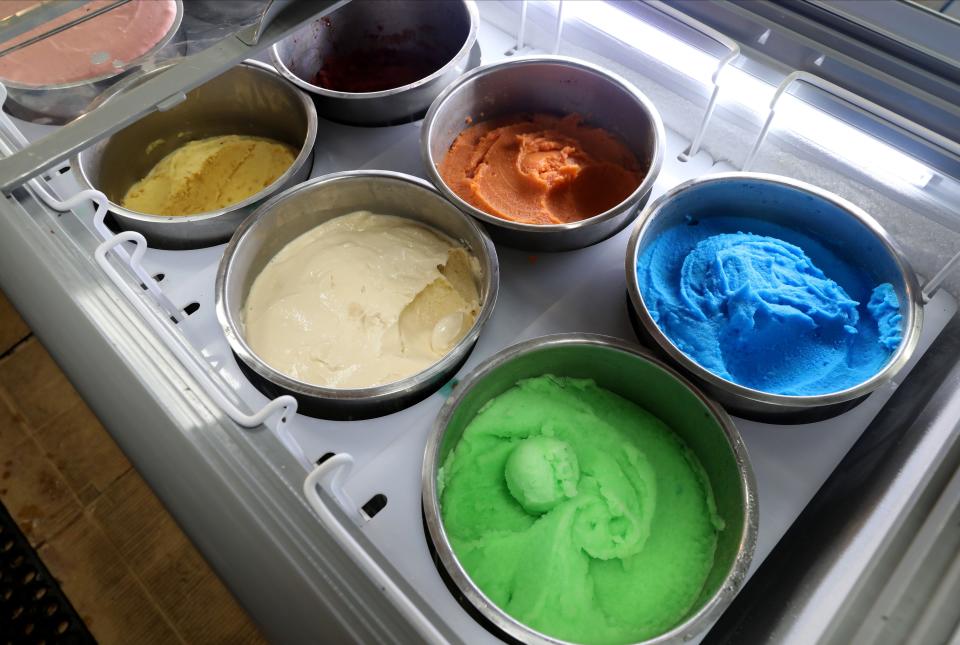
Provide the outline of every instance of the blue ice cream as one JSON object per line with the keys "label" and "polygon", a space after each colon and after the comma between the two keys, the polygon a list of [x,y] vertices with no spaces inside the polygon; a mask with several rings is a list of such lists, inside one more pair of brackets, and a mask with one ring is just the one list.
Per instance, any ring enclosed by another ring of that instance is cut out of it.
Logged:
{"label": "blue ice cream", "polygon": [[879,343],[892,352],[899,346],[902,339],[902,330],[901,326],[902,316],[899,309],[899,302],[892,286],[887,282],[876,287],[873,291],[867,306],[869,312],[877,322],[880,334]]}
{"label": "blue ice cream", "polygon": [[760,220],[730,217],[713,217],[700,221],[692,219],[661,233],[638,258],[637,271],[640,290],[652,318],[671,341],[700,365],[726,379],[757,390],[786,395],[814,395],[840,391],[868,379],[881,369],[902,341],[899,303],[892,285],[873,283],[867,273],[840,258],[835,252],[811,236]]}

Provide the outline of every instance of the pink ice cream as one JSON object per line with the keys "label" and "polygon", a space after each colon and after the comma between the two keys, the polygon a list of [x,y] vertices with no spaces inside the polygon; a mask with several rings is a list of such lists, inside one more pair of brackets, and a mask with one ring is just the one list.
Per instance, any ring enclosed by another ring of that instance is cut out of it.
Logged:
{"label": "pink ice cream", "polygon": [[[0,80],[22,85],[39,87],[80,81],[110,74],[150,51],[168,32],[176,19],[177,7],[174,0],[132,0],[127,3],[89,20],[50,37],[0,57]],[[111,0],[93,0],[85,5],[33,30],[0,44],[0,49],[4,49],[110,4]],[[0,18],[5,18],[38,4],[38,0],[1,0],[0,5]]]}

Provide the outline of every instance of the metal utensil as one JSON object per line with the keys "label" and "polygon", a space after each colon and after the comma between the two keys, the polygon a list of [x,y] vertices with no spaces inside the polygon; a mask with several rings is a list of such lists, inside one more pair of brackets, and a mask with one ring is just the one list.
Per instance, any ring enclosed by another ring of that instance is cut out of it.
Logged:
{"label": "metal utensil", "polygon": [[[665,139],[662,121],[653,103],[628,81],[598,66],[574,59],[556,56],[539,56],[507,60],[475,69],[448,87],[430,106],[421,131],[421,149],[427,174],[440,191],[457,206],[485,224],[494,240],[514,247],[538,251],[560,251],[585,247],[608,238],[624,228],[646,202],[661,166]],[[510,221],[488,214],[463,200],[446,185],[437,168],[453,142],[467,124],[496,116],[532,112],[559,114],[580,113],[590,125],[603,128],[619,137],[647,168],[646,175],[635,191],[617,206],[585,220],[566,224],[537,225]]]}
{"label": "metal utensil", "polygon": [[[216,284],[216,309],[218,320],[241,367],[255,385],[270,397],[290,393],[298,399],[298,411],[323,418],[354,419],[375,417],[402,409],[426,397],[448,381],[469,355],[494,307],[499,284],[499,265],[493,244],[482,228],[450,204],[428,182],[400,173],[371,170],[337,173],[317,178],[290,189],[266,202],[238,229],[226,250],[219,266]],[[394,383],[364,388],[333,388],[316,386],[287,376],[265,363],[246,343],[242,322],[242,311],[249,289],[266,264],[288,243],[300,235],[333,218],[358,210],[401,216],[428,225],[463,243],[478,260],[481,268],[478,286],[482,305],[474,325],[443,358],[427,369]]]}
{"label": "metal utensil", "polygon": [[[411,121],[421,117],[441,90],[471,66],[470,55],[475,44],[479,20],[478,8],[473,0],[394,0],[388,3],[377,0],[353,0],[326,17],[314,21],[272,47],[271,55],[274,65],[286,78],[311,94],[320,115],[331,120],[356,125],[383,125]],[[329,90],[313,82],[326,57],[334,53],[349,53],[373,33],[382,38],[392,36],[400,43],[390,45],[400,50],[429,46],[450,53],[448,62],[425,78],[392,89],[358,93]]]}
{"label": "metal utensil", "polygon": [[[225,242],[244,219],[266,198],[309,177],[317,128],[317,119],[313,104],[305,94],[288,83],[266,64],[248,60],[189,92],[184,100],[172,108],[150,114],[110,137],[81,152],[72,162],[82,185],[103,191],[110,200],[110,210],[121,228],[142,232],[153,245],[168,248],[195,248]],[[130,186],[143,177],[166,155],[191,140],[230,134],[262,136],[290,144],[299,152],[290,168],[263,190],[238,203],[219,210],[187,216],[161,216],[138,212],[122,207],[120,203]],[[162,67],[132,80],[132,84],[119,87],[103,99],[103,104],[108,104],[136,86],[165,71]]]}
{"label": "metal utensil", "polygon": [[[626,275],[630,306],[638,334],[666,354],[679,369],[729,410],[740,416],[778,423],[801,423],[832,417],[856,405],[872,391],[891,380],[908,361],[917,345],[923,320],[921,290],[918,278],[888,233],[867,213],[848,201],[817,187],[789,178],[770,174],[731,172],[696,179],[680,184],[657,199],[641,216],[628,244],[626,254]],[[668,228],[683,224],[685,216],[701,220],[732,214],[774,223],[812,235],[868,271],[877,284],[887,282],[893,285],[900,303],[903,340],[883,368],[867,380],[845,390],[815,396],[789,396],[752,389],[722,378],[701,366],[682,351],[662,332],[649,313],[638,284],[637,259],[651,241]]]}
{"label": "metal utensil", "polygon": [[482,406],[515,385],[521,379],[549,374],[593,379],[598,385],[626,398],[657,416],[684,440],[702,464],[711,482],[719,514],[727,524],[719,535],[714,564],[698,600],[681,623],[645,643],[683,642],[702,632],[725,610],[745,579],[755,549],[758,522],[756,484],[746,449],[727,413],[674,370],[641,349],[614,338],[589,334],[562,334],[538,338],[509,347],[487,360],[460,382],[439,413],[426,447],[422,472],[422,500],[426,528],[443,572],[492,631],[526,643],[557,645],[564,642],[537,632],[516,620],[490,601],[468,576],[453,551],[443,525],[437,479],[448,454],[456,446],[464,430]]}

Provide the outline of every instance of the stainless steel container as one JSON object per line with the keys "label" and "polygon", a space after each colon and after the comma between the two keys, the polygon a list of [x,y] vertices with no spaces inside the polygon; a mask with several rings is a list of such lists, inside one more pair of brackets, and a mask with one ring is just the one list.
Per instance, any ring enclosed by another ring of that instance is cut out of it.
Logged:
{"label": "stainless steel container", "polygon": [[[311,23],[271,48],[273,65],[288,79],[313,95],[319,115],[332,120],[355,125],[386,125],[419,119],[440,91],[468,69],[479,64],[479,50],[473,54],[479,22],[478,10],[473,0],[351,0],[348,4],[330,14]],[[406,35],[428,39],[435,46],[449,52],[450,60],[439,69],[418,81],[388,90],[358,93],[329,90],[312,83],[326,55],[354,52],[360,42],[371,35],[397,35],[397,49],[416,48],[418,43]]]}
{"label": "stainless steel container", "polygon": [[[689,377],[733,413],[748,418],[779,423],[803,423],[832,417],[854,406],[870,393],[893,378],[908,361],[916,348],[924,317],[918,278],[889,235],[871,216],[850,202],[817,187],[785,177],[767,174],[734,172],[713,175],[683,183],[663,195],[642,214],[627,246],[626,259],[626,276],[630,307],[638,334],[660,349]],[[884,367],[869,379],[845,390],[814,396],[788,396],[751,389],[720,377],[700,365],[680,350],[659,328],[650,315],[639,288],[636,266],[638,258],[650,242],[666,229],[682,224],[688,215],[702,221],[714,216],[731,214],[770,222],[807,233],[869,272],[877,284],[887,282],[893,285],[900,303],[903,340]]]}
{"label": "stainless steel container", "polygon": [[166,35],[153,47],[143,55],[110,73],[80,81],[39,87],[0,80],[7,87],[8,99],[4,107],[16,117],[37,123],[61,125],[69,122],[88,111],[95,99],[123,78],[133,73],[146,63],[165,60],[175,56],[182,40],[180,30],[184,9],[182,0],[175,0],[176,14],[174,21]]}
{"label": "stainless steel container", "polygon": [[[120,227],[144,233],[151,245],[179,249],[209,246],[227,241],[242,221],[268,196],[308,178],[312,167],[312,156],[317,130],[316,112],[308,96],[289,84],[268,65],[247,60],[186,94],[186,100],[167,110],[155,112],[78,154],[72,162],[81,184],[103,191],[110,201],[110,211]],[[187,216],[161,216],[133,211],[119,205],[130,186],[146,175],[164,156],[191,140],[229,134],[263,136],[287,143],[300,150],[291,167],[269,186],[241,202],[219,210]],[[107,103],[124,90],[159,72],[162,68],[126,81],[101,100]]]}
{"label": "stainless steel container", "polygon": [[[238,229],[226,250],[219,266],[216,283],[216,311],[218,320],[241,367],[256,386],[269,396],[291,394],[297,398],[300,412],[323,418],[344,419],[372,418],[400,410],[428,396],[448,381],[468,357],[494,307],[499,285],[499,267],[495,248],[482,228],[450,204],[425,181],[401,173],[371,170],[337,173],[317,178],[290,189],[266,202]],[[364,388],[327,388],[299,381],[276,370],[258,357],[245,341],[242,319],[242,310],[251,286],[266,264],[288,243],[300,235],[331,219],[358,210],[401,216],[428,225],[463,243],[479,261],[481,270],[478,284],[482,305],[474,325],[446,356],[425,370],[394,383]]]}
{"label": "stainless steel container", "polygon": [[[486,224],[494,240],[513,247],[537,251],[561,251],[585,247],[606,239],[624,228],[647,201],[660,169],[664,152],[665,136],[661,119],[653,103],[628,81],[602,68],[579,60],[555,56],[539,56],[507,60],[473,70],[448,87],[431,105],[421,130],[421,150],[428,176],[444,195],[460,208]],[[619,137],[648,169],[645,178],[634,192],[616,207],[582,221],[566,224],[538,225],[509,221],[489,214],[464,201],[445,184],[437,168],[456,138],[469,124],[500,115],[536,112],[560,114],[580,113],[590,125],[603,128]]]}
{"label": "stainless steel container", "polygon": [[756,485],[746,448],[726,412],[671,368],[639,348],[610,337],[587,334],[564,334],[538,338],[509,347],[486,361],[463,380],[441,409],[426,447],[422,472],[422,501],[427,532],[438,557],[441,570],[469,604],[480,614],[489,629],[525,643],[556,644],[563,642],[530,629],[494,605],[470,579],[453,552],[442,522],[437,484],[438,471],[481,406],[515,385],[518,380],[548,374],[593,379],[597,384],[633,402],[660,418],[684,440],[701,462],[713,487],[717,508],[726,525],[719,535],[714,565],[698,601],[681,623],[647,643],[683,642],[703,632],[733,600],[748,571],[756,543],[758,516]]}

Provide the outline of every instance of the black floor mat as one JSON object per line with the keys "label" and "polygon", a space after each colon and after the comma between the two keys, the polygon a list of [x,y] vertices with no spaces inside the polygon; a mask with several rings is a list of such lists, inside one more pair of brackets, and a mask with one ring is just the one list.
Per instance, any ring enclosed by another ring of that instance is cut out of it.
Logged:
{"label": "black floor mat", "polygon": [[62,591],[5,508],[0,503],[0,645],[15,644],[51,645],[55,644],[82,645],[97,643]]}

